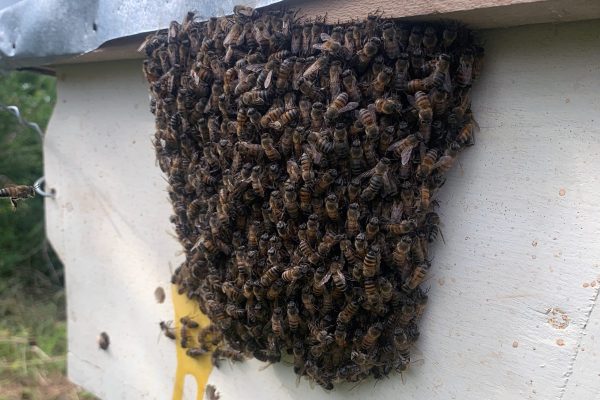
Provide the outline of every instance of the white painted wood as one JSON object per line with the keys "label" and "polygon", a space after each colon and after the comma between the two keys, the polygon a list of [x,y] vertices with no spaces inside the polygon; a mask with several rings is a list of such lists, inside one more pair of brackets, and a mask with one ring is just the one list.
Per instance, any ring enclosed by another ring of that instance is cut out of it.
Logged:
{"label": "white painted wood", "polygon": [[[474,94],[474,110],[481,127],[476,146],[461,155],[461,166],[451,172],[439,198],[446,242],[435,246],[429,306],[422,321],[416,359],[424,359],[401,379],[396,376],[376,384],[370,381],[350,391],[351,385],[326,393],[303,382],[297,388],[291,366],[274,365],[260,372],[258,361],[223,366],[209,377],[224,399],[412,398],[417,399],[588,399],[600,397],[600,353],[595,346],[600,337],[599,310],[594,307],[600,286],[600,209],[597,198],[600,193],[600,21],[530,26],[485,32],[486,66]],[[68,66],[59,69],[59,99],[46,142],[46,174],[49,186],[57,188],[59,198],[47,201],[49,236],[66,265],[69,315],[69,377],[105,399],[164,399],[170,396],[175,363],[173,346],[164,339],[157,343],[157,321],[169,318],[171,304],[156,305],[152,295],[155,287],[169,281],[168,261],[174,262],[178,246],[168,234],[170,210],[159,171],[154,165],[150,138],[153,131],[144,82],[136,61]],[[102,330],[112,337],[108,355],[98,350],[94,338]]]}
{"label": "white painted wood", "polygon": [[[166,399],[171,392],[176,363],[173,343],[163,337],[159,340],[158,321],[172,319],[173,310],[169,295],[165,304],[156,304],[153,293],[159,284],[168,290],[170,275],[168,263],[176,264],[174,256],[180,246],[167,232],[172,231],[168,221],[171,211],[160,170],[156,167],[151,141],[154,123],[148,108],[148,94],[138,61],[126,61],[58,68],[58,99],[45,142],[45,164],[47,184],[57,189],[58,199],[46,201],[48,234],[66,268],[68,311],[68,373],[73,381],[105,399]],[[107,332],[111,342],[108,353],[98,349],[96,338],[101,331]]]}

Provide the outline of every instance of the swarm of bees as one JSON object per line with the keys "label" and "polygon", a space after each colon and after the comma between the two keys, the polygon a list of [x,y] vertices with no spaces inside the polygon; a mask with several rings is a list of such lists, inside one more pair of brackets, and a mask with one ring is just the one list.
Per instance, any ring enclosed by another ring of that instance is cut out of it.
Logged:
{"label": "swarm of bees", "polygon": [[[241,360],[246,356],[273,363],[289,356],[295,372],[331,390],[335,382],[358,382],[370,376],[383,378],[410,365],[410,346],[420,337],[417,324],[429,296],[421,286],[430,268],[428,246],[441,232],[435,195],[460,151],[472,144],[476,125],[470,109],[470,87],[481,71],[483,52],[466,28],[455,23],[421,25],[386,19],[375,13],[364,20],[331,25],[323,18],[301,19],[291,10],[261,11],[238,5],[233,16],[198,22],[190,12],[181,23],[172,22],[168,30],[149,36],[140,49],[147,57],[142,67],[151,89],[151,111],[156,117],[155,149],[159,166],[167,176],[174,213],[171,219],[187,257],[171,278],[181,293],[198,302],[201,310],[212,320],[212,326],[191,328],[190,321],[182,321],[179,340],[193,358],[212,351],[213,363],[222,358]],[[177,331],[164,323],[160,325],[166,335],[175,339]]]}

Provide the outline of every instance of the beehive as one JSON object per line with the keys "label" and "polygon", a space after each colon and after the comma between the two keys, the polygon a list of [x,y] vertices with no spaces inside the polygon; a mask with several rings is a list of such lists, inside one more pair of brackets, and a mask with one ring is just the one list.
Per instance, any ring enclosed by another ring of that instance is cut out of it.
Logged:
{"label": "beehive", "polygon": [[150,36],[146,41],[144,71],[152,92],[151,110],[156,116],[155,146],[159,164],[169,181],[169,194],[175,211],[172,220],[187,257],[172,279],[214,322],[199,332],[184,322],[179,340],[191,356],[200,356],[211,350],[215,365],[222,356],[239,360],[247,356],[275,363],[288,353],[293,358],[294,370],[329,389],[338,381],[359,381],[371,375],[377,378],[406,369],[410,361],[409,348],[419,336],[417,324],[428,297],[421,285],[429,269],[428,244],[440,234],[435,195],[460,151],[472,143],[476,124],[470,111],[470,85],[479,74],[483,52],[468,30],[453,23],[434,25],[407,24],[370,14],[365,20],[332,25],[324,18],[300,22],[293,11],[260,12],[240,6],[232,18],[215,18],[200,24],[190,12],[182,23],[172,22],[169,31]]}

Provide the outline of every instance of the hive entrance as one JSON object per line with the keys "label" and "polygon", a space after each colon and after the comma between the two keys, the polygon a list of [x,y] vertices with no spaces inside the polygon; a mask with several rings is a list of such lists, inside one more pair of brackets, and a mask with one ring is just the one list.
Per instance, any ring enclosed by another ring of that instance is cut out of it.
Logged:
{"label": "hive entrance", "polygon": [[330,390],[336,382],[361,380],[371,375],[377,378],[406,369],[410,360],[409,348],[419,337],[417,323],[428,297],[420,286],[429,270],[428,245],[440,234],[435,195],[460,151],[471,143],[475,124],[470,111],[470,85],[479,73],[482,52],[467,30],[454,24],[436,25],[407,24],[371,15],[363,21],[331,26],[324,20],[296,21],[294,12],[259,12],[238,6],[234,17],[197,22],[190,13],[181,24],[173,22],[168,31],[146,39],[144,71],[152,92],[151,110],[156,117],[155,147],[160,168],[169,177],[169,193],[175,213],[172,219],[187,258],[172,276],[180,291],[196,301],[213,323],[190,342],[182,335],[192,357],[213,349],[213,360],[251,356],[263,361],[278,362],[284,354],[292,355],[295,373],[304,375]]}

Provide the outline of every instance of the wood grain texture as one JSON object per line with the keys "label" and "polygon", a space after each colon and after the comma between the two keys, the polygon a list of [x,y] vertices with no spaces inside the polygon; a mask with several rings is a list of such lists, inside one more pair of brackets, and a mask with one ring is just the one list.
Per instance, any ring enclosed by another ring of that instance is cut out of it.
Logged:
{"label": "wood grain texture", "polygon": [[[481,127],[476,146],[461,154],[460,162],[450,174],[439,199],[446,243],[436,243],[430,282],[430,304],[421,323],[422,335],[415,350],[417,362],[401,380],[397,375],[379,383],[368,382],[356,388],[348,385],[329,393],[302,382],[298,388],[290,365],[274,365],[260,371],[262,364],[255,361],[230,366],[226,363],[209,378],[224,399],[362,399],[366,398],[463,399],[592,399],[600,392],[598,339],[600,335],[598,300],[600,265],[600,211],[597,199],[600,192],[600,97],[600,22],[587,22],[491,30],[483,33],[487,57],[482,79],[474,89],[474,113]],[[66,66],[59,70],[59,97],[45,145],[46,178],[59,191],[57,200],[46,200],[49,236],[66,265],[69,327],[69,374],[72,380],[106,399],[135,398],[168,399],[175,368],[174,346],[163,338],[158,342],[157,321],[170,318],[169,304],[156,305],[152,294],[157,285],[167,286],[169,261],[175,265],[177,245],[168,234],[170,207],[150,143],[153,121],[147,110],[148,99],[137,61]],[[109,353],[98,351],[94,338],[102,330],[112,337]]]}
{"label": "wood grain texture", "polygon": [[[600,2],[593,0],[571,0],[567,2],[560,0],[444,0],[421,1],[417,0],[326,0],[294,0],[283,2],[285,6],[302,9],[301,14],[309,16],[320,15],[327,15],[329,21],[348,21],[379,10],[384,12],[384,17],[405,18],[409,20],[438,21],[442,19],[454,19],[465,23],[474,28],[484,29],[553,22],[564,22],[600,18]],[[274,9],[281,5],[273,5]]]}

